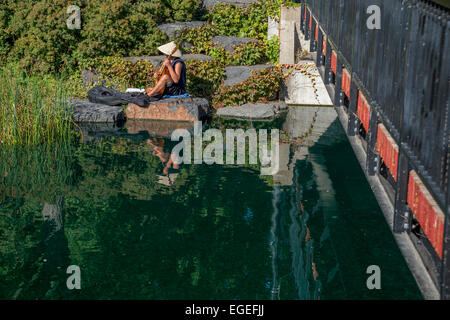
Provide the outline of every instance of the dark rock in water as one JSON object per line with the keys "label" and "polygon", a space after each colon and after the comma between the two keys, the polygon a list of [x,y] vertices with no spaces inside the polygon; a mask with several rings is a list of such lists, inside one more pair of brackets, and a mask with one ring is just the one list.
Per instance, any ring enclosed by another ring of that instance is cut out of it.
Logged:
{"label": "dark rock in water", "polygon": [[203,0],[203,7],[208,9],[212,8],[220,3],[229,4],[231,4],[240,7],[245,7],[250,5],[253,3],[259,1],[257,0]]}
{"label": "dark rock in water", "polygon": [[251,104],[247,104],[240,106],[225,107],[217,110],[216,116],[225,118],[229,118],[249,120],[272,120],[274,119],[283,112],[287,110],[287,106],[284,102],[280,102],[275,102],[259,103]]}
{"label": "dark rock in water", "polygon": [[224,83],[224,86],[232,86],[238,83],[242,82],[246,80],[250,77],[252,72],[255,72],[260,71],[264,69],[272,68],[274,66],[272,65],[256,65],[252,66],[232,66],[228,67],[225,69],[226,75],[226,79]]}
{"label": "dark rock in water", "polygon": [[182,30],[183,29],[190,29],[197,28],[206,24],[202,21],[191,21],[189,22],[182,22],[166,23],[158,25],[159,30],[166,34],[169,38],[169,39],[173,39],[177,37],[178,35],[178,31]]}
{"label": "dark rock in water", "polygon": [[195,121],[202,120],[208,117],[211,111],[210,109],[209,102],[203,98],[172,98],[168,99],[164,99],[151,103],[146,109],[133,104],[129,104],[126,113],[127,119],[154,120],[190,121]]}
{"label": "dark rock in water", "polygon": [[78,125],[83,135],[83,142],[89,142],[107,137],[114,137],[125,138],[138,141],[144,141],[150,137],[147,132],[135,132],[137,133],[128,132],[123,126],[112,123],[79,123]]}
{"label": "dark rock in water", "polygon": [[87,99],[70,99],[68,102],[68,108],[72,113],[73,120],[76,122],[93,122],[118,123],[122,122],[126,120],[124,111],[122,107],[118,106],[111,106],[89,102]]}
{"label": "dark rock in water", "polygon": [[257,42],[257,40],[250,38],[243,37],[225,36],[214,36],[212,40],[216,47],[223,47],[226,51],[231,53],[234,52],[235,47],[240,45],[243,44],[251,42]]}

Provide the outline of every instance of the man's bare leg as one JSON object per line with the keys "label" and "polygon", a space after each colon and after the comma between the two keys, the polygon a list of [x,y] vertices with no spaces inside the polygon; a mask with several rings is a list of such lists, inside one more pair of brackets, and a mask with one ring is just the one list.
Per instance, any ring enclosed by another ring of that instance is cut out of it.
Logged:
{"label": "man's bare leg", "polygon": [[147,95],[152,96],[160,93],[166,86],[166,85],[170,80],[170,76],[168,75],[164,75],[156,84],[153,88],[148,88],[146,91]]}

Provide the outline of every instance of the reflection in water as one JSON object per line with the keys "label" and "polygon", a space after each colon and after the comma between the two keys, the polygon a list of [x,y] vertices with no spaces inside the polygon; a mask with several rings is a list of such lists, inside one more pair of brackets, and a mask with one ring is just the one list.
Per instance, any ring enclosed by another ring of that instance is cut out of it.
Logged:
{"label": "reflection in water", "polygon": [[274,187],[272,194],[273,198],[272,202],[273,210],[271,218],[270,241],[270,244],[272,256],[272,281],[271,296],[271,300],[280,300],[280,286],[278,282],[278,268],[277,264],[278,256],[278,252],[277,248],[278,244],[277,229],[278,225],[277,222],[279,214],[278,205],[280,191],[279,187]]}
{"label": "reflection in water", "polygon": [[147,139],[146,142],[153,147],[152,155],[153,155],[159,158],[161,162],[165,166],[162,172],[162,176],[158,176],[158,183],[169,186],[173,185],[179,173],[174,173],[168,174],[170,169],[176,170],[180,169],[180,161],[176,155],[169,150],[165,151],[164,148],[165,144],[164,139],[158,138],[153,138],[151,139]]}
{"label": "reflection in water", "polygon": [[[130,123],[129,132],[116,128],[89,129],[85,144],[22,150],[0,150],[0,298],[31,299],[337,299],[419,298],[418,290],[402,258],[332,109],[292,108],[284,124],[278,124],[291,139],[280,146],[281,171],[274,177],[262,177],[258,166],[176,165],[176,159],[170,159],[171,141],[167,138],[173,128],[163,128],[161,123]],[[368,291],[365,286],[367,265],[379,264],[385,272],[382,292]],[[65,286],[68,265],[78,265],[81,270],[82,289],[70,291]],[[229,127],[271,128],[275,124],[236,122],[230,121],[209,124],[224,130]]]}
{"label": "reflection in water", "polygon": [[44,222],[42,226],[43,239],[42,243],[44,248],[43,261],[43,267],[39,276],[40,280],[39,287],[35,290],[49,289],[44,295],[50,298],[57,291],[56,295],[66,299],[70,297],[70,292],[66,287],[66,269],[70,264],[68,243],[67,238],[64,232],[64,220],[63,201],[60,197],[54,204],[45,203],[42,212]]}

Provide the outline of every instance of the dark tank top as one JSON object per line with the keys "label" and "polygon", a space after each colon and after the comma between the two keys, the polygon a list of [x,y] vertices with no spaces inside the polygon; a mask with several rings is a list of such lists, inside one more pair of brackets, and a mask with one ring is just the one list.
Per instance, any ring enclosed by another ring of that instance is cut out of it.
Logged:
{"label": "dark tank top", "polygon": [[177,63],[181,63],[182,65],[180,76],[178,83],[173,83],[165,88],[164,94],[167,95],[181,95],[186,93],[186,66],[184,62],[181,58],[175,58],[172,62],[171,64],[174,69]]}

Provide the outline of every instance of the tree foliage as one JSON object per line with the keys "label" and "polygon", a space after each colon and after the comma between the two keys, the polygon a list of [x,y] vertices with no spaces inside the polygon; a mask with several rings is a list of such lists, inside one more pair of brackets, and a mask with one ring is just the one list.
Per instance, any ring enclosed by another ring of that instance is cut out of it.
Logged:
{"label": "tree foliage", "polygon": [[[155,54],[157,46],[167,40],[166,35],[159,31],[156,24],[175,20],[188,21],[194,19],[201,4],[201,0],[170,0],[166,1],[152,0],[148,1],[140,0],[92,0],[67,2],[63,0],[39,0],[21,1],[5,0],[0,5],[0,65],[9,62],[18,62],[22,67],[31,71],[48,72],[73,71],[79,58],[89,58],[112,55],[128,56],[133,55],[148,55]],[[66,22],[69,16],[66,11],[70,4],[77,5],[81,8],[82,30],[71,30],[67,27]]]}

